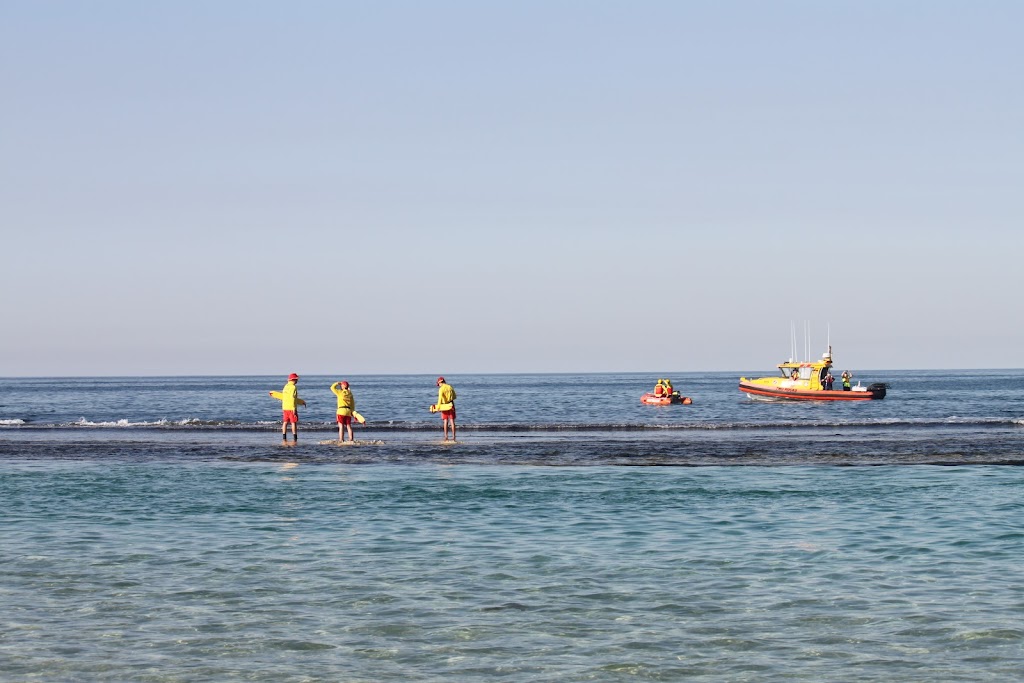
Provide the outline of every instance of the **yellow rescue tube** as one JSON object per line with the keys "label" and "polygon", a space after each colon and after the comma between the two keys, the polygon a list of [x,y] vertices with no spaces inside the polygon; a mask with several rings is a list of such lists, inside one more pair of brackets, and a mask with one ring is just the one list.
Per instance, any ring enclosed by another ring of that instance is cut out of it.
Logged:
{"label": "yellow rescue tube", "polygon": [[[269,393],[272,398],[279,400],[284,400],[284,393],[277,391],[271,391],[267,393]],[[299,405],[305,406],[306,402],[301,398],[297,398],[295,402]]]}

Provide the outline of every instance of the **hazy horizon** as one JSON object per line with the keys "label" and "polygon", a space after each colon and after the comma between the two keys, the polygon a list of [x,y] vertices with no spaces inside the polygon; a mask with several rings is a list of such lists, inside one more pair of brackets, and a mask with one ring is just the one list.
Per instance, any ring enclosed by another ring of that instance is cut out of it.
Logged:
{"label": "hazy horizon", "polygon": [[[708,370],[645,370],[623,371],[539,372],[479,372],[447,373],[452,379],[460,376],[515,375],[521,376],[540,375],[564,376],[621,374],[626,375],[649,375],[652,381],[661,376],[671,377],[695,374],[736,374],[737,380],[742,373],[748,376],[772,376],[777,368],[733,370],[712,369]],[[288,372],[275,373],[185,374],[96,375],[65,375],[55,376],[33,375],[16,375],[0,376],[0,379],[80,379],[195,378],[267,377],[286,381]],[[981,373],[1021,372],[1024,368],[850,368],[855,374],[855,379],[870,380],[870,374],[875,372],[888,373],[901,371],[935,373],[950,372]],[[347,378],[393,376],[410,376],[421,375],[430,380],[436,376],[435,372],[391,373],[341,373],[305,372],[300,374],[300,378]],[[847,367],[837,365],[841,370]]]}

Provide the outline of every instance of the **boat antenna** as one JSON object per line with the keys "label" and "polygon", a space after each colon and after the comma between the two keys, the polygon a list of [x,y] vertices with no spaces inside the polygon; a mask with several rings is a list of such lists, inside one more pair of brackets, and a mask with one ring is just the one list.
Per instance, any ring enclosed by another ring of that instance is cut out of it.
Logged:
{"label": "boat antenna", "polygon": [[795,321],[791,321],[791,337],[790,341],[791,343],[789,360],[792,364],[797,356],[797,348],[795,326]]}

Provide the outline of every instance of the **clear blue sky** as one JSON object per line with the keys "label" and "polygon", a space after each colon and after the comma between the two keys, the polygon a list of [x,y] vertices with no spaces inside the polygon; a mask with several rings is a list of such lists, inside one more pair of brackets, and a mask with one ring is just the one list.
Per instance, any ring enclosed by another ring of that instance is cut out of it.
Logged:
{"label": "clear blue sky", "polygon": [[579,1],[510,2],[7,2],[0,3],[0,215],[2,230],[0,375],[182,374],[768,370],[789,354],[791,322],[813,321],[815,352],[822,350],[827,322],[839,365],[856,368],[1020,367],[1024,336],[1020,258],[1024,237],[1024,2],[616,2]]}

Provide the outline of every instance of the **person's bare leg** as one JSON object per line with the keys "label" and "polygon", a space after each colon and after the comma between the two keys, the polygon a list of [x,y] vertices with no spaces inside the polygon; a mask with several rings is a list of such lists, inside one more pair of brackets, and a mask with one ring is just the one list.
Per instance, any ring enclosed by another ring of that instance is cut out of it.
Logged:
{"label": "person's bare leg", "polygon": [[346,428],[350,442],[354,441],[354,438],[352,428],[350,423]]}
{"label": "person's bare leg", "polygon": [[343,437],[343,431],[344,427],[340,422],[338,425],[338,438],[339,442],[344,440]]}

